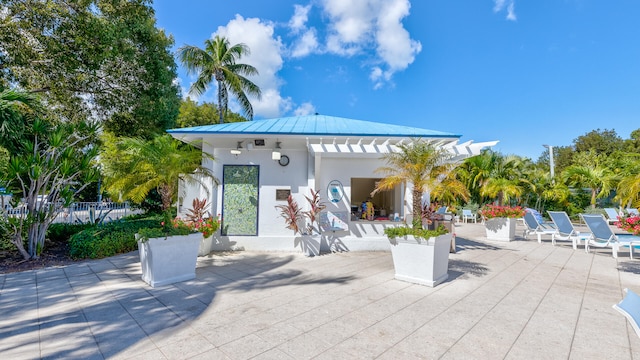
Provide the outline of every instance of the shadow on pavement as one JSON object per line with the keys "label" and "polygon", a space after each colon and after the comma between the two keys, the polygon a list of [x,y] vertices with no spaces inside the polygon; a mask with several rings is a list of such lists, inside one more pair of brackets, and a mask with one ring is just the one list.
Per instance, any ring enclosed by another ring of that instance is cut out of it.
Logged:
{"label": "shadow on pavement", "polygon": [[279,269],[292,261],[294,256],[271,256],[266,254],[246,255],[239,257],[217,256],[200,260],[194,280],[156,288],[148,287],[140,278],[140,268],[136,254],[131,253],[118,257],[47,270],[47,279],[36,271],[8,274],[0,290],[0,353],[9,358],[109,358],[124,351],[128,354],[142,353],[156,346],[158,341],[170,341],[170,331],[181,328],[185,321],[195,320],[213,303],[219,290],[247,291],[284,286],[315,284],[342,283],[354,280],[354,276],[324,277],[320,274],[306,274],[300,269]]}

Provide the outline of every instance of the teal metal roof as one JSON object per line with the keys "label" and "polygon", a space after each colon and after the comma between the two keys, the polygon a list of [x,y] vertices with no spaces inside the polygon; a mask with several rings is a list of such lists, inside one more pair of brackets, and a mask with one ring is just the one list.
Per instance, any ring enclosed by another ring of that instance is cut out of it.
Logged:
{"label": "teal metal roof", "polygon": [[180,128],[167,130],[172,134],[223,134],[288,135],[335,136],[382,136],[405,137],[419,137],[460,138],[461,135],[432,130],[373,122],[321,115],[307,115],[300,116],[232,123],[209,125],[186,128]]}

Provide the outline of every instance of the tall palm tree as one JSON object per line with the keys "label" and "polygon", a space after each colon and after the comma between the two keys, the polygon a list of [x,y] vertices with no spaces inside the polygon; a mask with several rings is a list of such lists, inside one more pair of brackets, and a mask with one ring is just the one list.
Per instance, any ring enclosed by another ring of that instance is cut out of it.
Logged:
{"label": "tall palm tree", "polygon": [[190,92],[199,95],[203,94],[214,80],[218,83],[218,103],[220,123],[224,123],[224,115],[227,111],[229,92],[236,97],[242,110],[249,119],[253,119],[253,109],[247,95],[252,95],[259,99],[261,95],[260,88],[244,76],[258,75],[257,69],[250,65],[237,63],[242,56],[250,54],[250,49],[243,43],[231,45],[226,37],[217,36],[212,40],[206,39],[204,49],[189,45],[184,45],[178,49],[178,56],[190,74],[197,74],[197,80],[190,86]]}
{"label": "tall palm tree", "polygon": [[177,193],[179,180],[184,180],[190,183],[202,183],[204,178],[210,178],[217,182],[210,169],[202,166],[202,158],[214,159],[209,155],[192,146],[183,144],[168,135],[159,136],[150,141],[134,138],[122,138],[116,139],[111,135],[105,134],[105,146],[100,156],[105,180],[106,190],[110,193],[138,203],[142,202],[152,189],[156,189],[161,197],[163,210],[167,211],[175,200]]}
{"label": "tall palm tree", "polygon": [[436,147],[422,140],[416,140],[411,143],[398,145],[399,151],[389,153],[384,156],[387,166],[379,167],[376,171],[387,175],[377,183],[378,184],[374,192],[390,190],[399,185],[409,183],[413,184],[412,205],[413,220],[412,224],[414,228],[421,228],[422,196],[424,192],[436,188],[458,164],[452,161],[454,156],[448,150]]}

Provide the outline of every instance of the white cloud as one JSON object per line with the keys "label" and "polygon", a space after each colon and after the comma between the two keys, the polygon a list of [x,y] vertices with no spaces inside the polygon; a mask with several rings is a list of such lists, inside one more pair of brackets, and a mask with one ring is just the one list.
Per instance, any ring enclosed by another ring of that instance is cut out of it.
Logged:
{"label": "white cloud", "polygon": [[289,21],[288,25],[292,32],[297,33],[306,30],[306,24],[308,20],[308,14],[311,8],[311,5],[303,6],[296,4],[294,6],[294,14]]}
{"label": "white cloud", "polygon": [[291,109],[291,99],[281,97],[280,88],[282,81],[277,75],[283,64],[282,53],[284,48],[280,39],[274,35],[274,25],[269,22],[264,22],[256,18],[244,18],[237,14],[226,26],[220,26],[212,36],[218,35],[227,37],[231,44],[245,43],[250,49],[252,54],[241,57],[241,62],[255,67],[260,72],[258,76],[251,77],[252,81],[262,89],[262,100],[251,99],[255,116],[270,117],[277,117]]}
{"label": "white cloud", "polygon": [[506,19],[512,21],[516,21],[517,17],[515,13],[515,0],[494,0],[494,12],[500,12],[505,9],[506,9],[507,13]]}
{"label": "white cloud", "polygon": [[294,110],[294,115],[297,116],[301,116],[308,115],[316,113],[316,111],[315,107],[312,103],[308,102],[304,102],[306,103],[303,103]]}
{"label": "white cloud", "polygon": [[375,62],[381,63],[372,66],[370,77],[374,84],[374,88],[379,88],[391,80],[394,73],[405,69],[414,61],[416,56],[422,49],[420,42],[412,39],[402,24],[402,19],[409,15],[410,4],[408,0],[354,0],[347,2],[340,0],[322,0],[323,9],[327,13],[329,21],[326,48],[328,52],[342,56],[352,56],[375,49],[376,57]]}
{"label": "white cloud", "polygon": [[308,56],[308,55],[317,51],[319,46],[315,29],[309,29],[298,39],[291,51],[291,57],[298,58]]}

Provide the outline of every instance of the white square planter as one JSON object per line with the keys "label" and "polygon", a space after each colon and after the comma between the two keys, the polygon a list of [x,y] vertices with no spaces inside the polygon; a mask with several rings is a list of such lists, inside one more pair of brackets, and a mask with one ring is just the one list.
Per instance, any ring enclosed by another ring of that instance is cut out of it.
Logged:
{"label": "white square planter", "polygon": [[139,253],[142,270],[142,280],[146,282],[153,287],[164,285],[187,280],[195,278],[195,271],[198,252],[203,236],[201,232],[187,235],[163,237],[159,238],[151,238],[144,242],[138,241]]}
{"label": "white square planter", "polygon": [[411,235],[403,238],[390,239],[395,272],[395,279],[428,286],[433,287],[444,281],[448,278],[448,263],[450,246],[452,238],[452,234],[448,233],[434,238],[424,239],[417,239]]}
{"label": "white square planter", "polygon": [[485,226],[487,238],[488,240],[507,241],[511,241],[515,240],[516,226],[516,218],[508,218],[500,217],[498,218],[493,218],[485,220]]}

